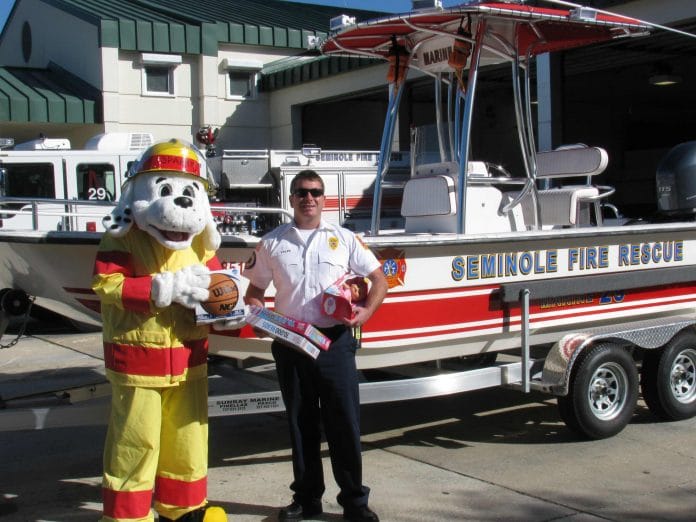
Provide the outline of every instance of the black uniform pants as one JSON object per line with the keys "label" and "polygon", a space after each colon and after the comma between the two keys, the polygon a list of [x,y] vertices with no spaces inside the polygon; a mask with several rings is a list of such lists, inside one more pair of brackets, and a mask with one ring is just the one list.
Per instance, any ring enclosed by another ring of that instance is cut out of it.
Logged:
{"label": "black uniform pants", "polygon": [[291,438],[294,480],[290,487],[294,492],[294,500],[303,504],[322,497],[325,487],[320,450],[322,421],[328,445],[333,473],[340,490],[337,500],[348,511],[368,503],[369,488],[362,485],[362,468],[360,434],[360,411],[358,379],[355,361],[355,342],[349,329],[341,325],[320,330],[333,341],[328,351],[322,351],[316,360],[277,341],[272,343],[272,351],[276,364],[279,383],[287,413]]}

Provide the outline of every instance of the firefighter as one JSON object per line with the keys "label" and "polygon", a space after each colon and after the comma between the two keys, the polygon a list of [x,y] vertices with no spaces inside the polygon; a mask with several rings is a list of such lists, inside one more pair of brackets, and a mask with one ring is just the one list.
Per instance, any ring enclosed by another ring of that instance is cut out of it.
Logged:
{"label": "firefighter", "polygon": [[228,520],[223,509],[207,506],[208,423],[207,418],[207,376],[208,326],[196,326],[192,309],[199,302],[208,299],[209,271],[222,268],[215,254],[221,241],[208,203],[204,161],[194,147],[177,139],[152,145],[131,168],[116,209],[103,221],[106,229],[97,254],[92,285],[101,302],[106,373],[112,387],[111,411],[104,452],[103,497],[103,521],[153,521],[152,500],[161,520],[220,522]]}

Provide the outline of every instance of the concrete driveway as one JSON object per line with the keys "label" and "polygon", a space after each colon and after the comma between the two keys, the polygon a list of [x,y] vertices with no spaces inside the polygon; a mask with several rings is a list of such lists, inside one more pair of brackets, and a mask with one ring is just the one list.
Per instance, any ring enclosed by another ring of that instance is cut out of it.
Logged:
{"label": "concrete driveway", "polygon": [[[508,389],[492,389],[449,397],[363,406],[364,482],[372,488],[370,504],[384,522],[474,520],[538,521],[655,520],[696,521],[696,419],[672,423],[658,423],[641,402],[632,423],[619,435],[603,441],[580,441],[559,421],[554,398],[538,394],[525,395]],[[94,422],[75,427],[0,432],[0,516],[7,521],[68,521],[97,520],[100,514],[101,450],[105,433],[102,417],[96,416]],[[290,501],[291,463],[283,413],[210,418],[210,502],[225,507],[231,521],[275,521],[278,508]],[[15,406],[12,397],[30,390],[39,391],[76,379],[102,380],[99,333],[83,334],[49,330],[22,339],[15,347],[0,350],[0,398]],[[322,521],[342,520],[328,458],[325,451],[326,491]],[[89,403],[103,408],[103,398]],[[6,344],[13,336],[7,333],[1,340]]]}

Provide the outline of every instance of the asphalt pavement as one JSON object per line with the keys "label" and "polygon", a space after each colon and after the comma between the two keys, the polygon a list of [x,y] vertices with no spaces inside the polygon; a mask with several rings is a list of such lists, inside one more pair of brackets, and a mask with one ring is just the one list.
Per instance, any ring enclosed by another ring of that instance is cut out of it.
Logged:
{"label": "asphalt pavement", "polygon": [[[669,423],[658,422],[641,401],[631,424],[614,438],[597,441],[580,441],[559,419],[554,398],[536,393],[527,395],[510,389],[491,389],[446,397],[363,406],[364,481],[371,489],[370,505],[384,522],[473,520],[477,521],[689,521],[696,520],[696,419]],[[100,493],[101,452],[105,434],[106,396],[51,410],[62,397],[45,393],[81,385],[99,396],[103,377],[100,332],[76,333],[69,326],[51,323],[29,325],[28,334],[11,347],[0,349],[0,396],[4,408],[0,413],[0,517],[4,521],[83,521],[99,519],[101,506]],[[209,500],[226,509],[230,521],[275,521],[279,508],[290,501],[291,464],[284,413],[273,413],[210,418]],[[325,446],[324,459],[327,486],[323,515],[315,520],[342,521]],[[66,427],[16,430],[26,421],[25,412],[39,424],[49,418],[51,426],[65,420]],[[10,331],[0,341],[7,346],[16,336]],[[211,389],[223,382],[219,377],[211,377]]]}

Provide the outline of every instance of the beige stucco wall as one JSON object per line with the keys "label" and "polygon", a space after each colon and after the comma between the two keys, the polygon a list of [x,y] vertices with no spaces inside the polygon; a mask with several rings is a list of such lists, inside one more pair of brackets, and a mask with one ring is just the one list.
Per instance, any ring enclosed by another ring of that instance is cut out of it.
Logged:
{"label": "beige stucco wall", "polygon": [[174,96],[151,96],[142,94],[142,74],[141,53],[114,50],[106,48],[101,50],[102,59],[105,64],[103,78],[105,131],[150,131],[157,140],[175,137],[192,140],[199,127],[209,125],[219,129],[217,148],[252,149],[267,148],[270,138],[269,94],[259,93],[256,98],[247,100],[233,100],[226,97],[227,90],[225,60],[257,63],[261,66],[289,55],[296,51],[245,46],[226,46],[217,56],[191,55],[182,55],[182,63],[176,66],[174,74]]}
{"label": "beige stucco wall", "polygon": [[219,148],[232,149],[260,149],[269,147],[271,122],[275,116],[270,109],[270,101],[276,94],[259,92],[255,98],[241,101],[228,99],[226,78],[227,72],[223,65],[226,60],[234,63],[241,62],[251,62],[264,65],[298,53],[298,49],[276,49],[268,47],[256,47],[237,45],[223,45],[220,50],[217,58],[216,83],[218,96],[216,102],[215,112],[208,113],[206,118],[200,121],[205,124],[220,128],[218,142]]}

